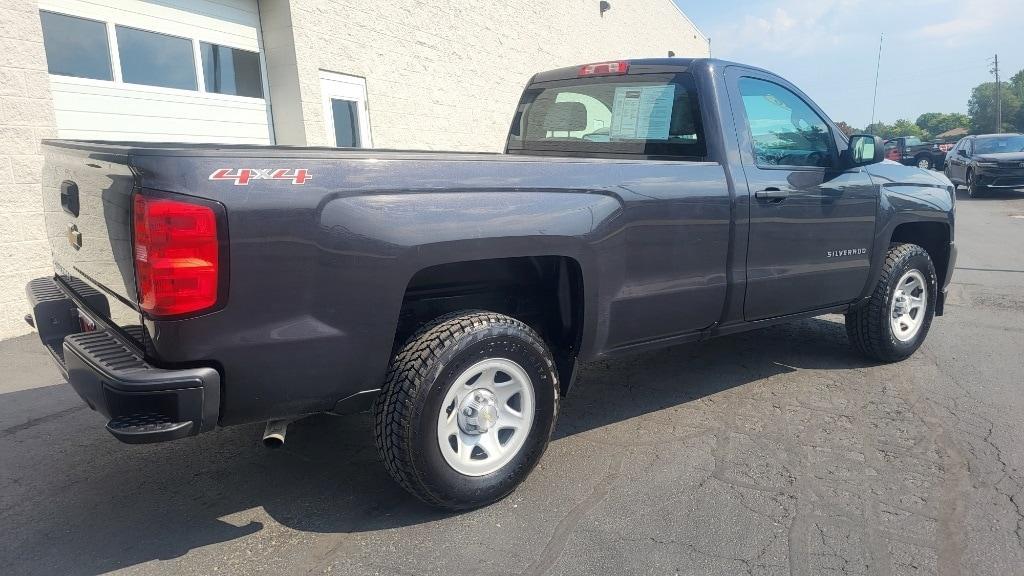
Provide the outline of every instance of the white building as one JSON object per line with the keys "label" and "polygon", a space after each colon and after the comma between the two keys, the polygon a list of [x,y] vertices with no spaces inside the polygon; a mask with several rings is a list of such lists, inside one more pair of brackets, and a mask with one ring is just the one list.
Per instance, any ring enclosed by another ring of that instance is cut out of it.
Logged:
{"label": "white building", "polygon": [[23,287],[30,278],[52,274],[41,215],[39,139],[46,138],[182,141],[500,151],[521,90],[534,71],[623,57],[708,56],[708,41],[670,0],[532,0],[524,3],[489,0],[4,0],[0,10],[0,338],[27,332]]}

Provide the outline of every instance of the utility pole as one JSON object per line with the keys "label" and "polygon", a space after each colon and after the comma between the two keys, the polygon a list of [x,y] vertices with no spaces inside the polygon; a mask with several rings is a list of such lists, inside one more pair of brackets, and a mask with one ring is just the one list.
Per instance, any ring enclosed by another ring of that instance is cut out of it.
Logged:
{"label": "utility pole", "polygon": [[882,48],[884,37],[884,32],[880,36],[878,57],[876,67],[876,75],[874,89],[871,119],[869,126],[875,124],[875,119],[877,99],[877,92],[879,76],[880,64],[882,53]]}
{"label": "utility pole", "polygon": [[996,99],[996,124],[995,133],[1001,133],[1003,124],[1002,121],[1001,94],[1001,87],[999,71],[998,54],[994,55],[994,65],[991,71],[994,74],[996,83],[995,91]]}

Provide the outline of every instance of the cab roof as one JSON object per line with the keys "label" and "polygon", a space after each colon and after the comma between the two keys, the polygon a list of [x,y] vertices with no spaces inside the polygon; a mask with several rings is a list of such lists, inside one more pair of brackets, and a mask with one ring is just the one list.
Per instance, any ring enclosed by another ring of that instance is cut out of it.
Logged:
{"label": "cab roof", "polygon": [[[686,71],[695,72],[709,70],[727,65],[736,65],[737,63],[723,60],[708,58],[658,58],[611,60],[606,62],[627,62],[629,66],[626,76],[641,74],[682,72]],[[584,63],[579,65],[560,68],[538,73],[531,79],[530,83],[575,79],[579,77],[581,67],[591,63]]]}

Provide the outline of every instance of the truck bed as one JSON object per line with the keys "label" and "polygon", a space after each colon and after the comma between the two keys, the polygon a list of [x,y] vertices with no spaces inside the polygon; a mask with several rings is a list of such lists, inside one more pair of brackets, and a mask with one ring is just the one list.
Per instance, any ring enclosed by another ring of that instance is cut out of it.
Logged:
{"label": "truck bed", "polygon": [[[535,156],[479,153],[176,144],[47,141],[44,191],[47,226],[59,279],[78,297],[85,313],[110,328],[156,367],[215,365],[221,373],[222,425],[331,410],[378,386],[393,346],[405,289],[416,274],[447,262],[564,255],[588,264],[589,282],[602,302],[587,310],[595,330],[581,345],[584,356],[707,327],[716,320],[723,305],[732,200],[722,166],[707,162]],[[138,193],[176,194],[222,205],[226,217],[228,270],[223,307],[187,320],[149,318],[140,312],[132,265],[131,196]],[[70,181],[77,185],[81,214],[73,217],[61,203],[61,184]],[[87,286],[105,296],[103,306],[85,300],[75,286]],[[83,235],[81,248],[68,244],[71,225]],[[236,177],[241,169],[254,171],[244,184]],[[292,177],[298,169],[309,174],[300,184]],[[648,246],[642,257],[630,246]]]}

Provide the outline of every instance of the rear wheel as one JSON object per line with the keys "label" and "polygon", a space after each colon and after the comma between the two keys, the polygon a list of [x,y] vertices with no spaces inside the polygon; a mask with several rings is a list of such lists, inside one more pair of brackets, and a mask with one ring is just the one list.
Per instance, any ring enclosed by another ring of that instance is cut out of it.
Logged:
{"label": "rear wheel", "polygon": [[500,314],[478,311],[466,311],[443,316],[422,327],[395,355],[375,408],[375,433],[377,445],[389,473],[406,490],[431,505],[451,509],[467,509],[486,505],[507,496],[529,474],[546,449],[558,411],[558,384],[553,357],[540,337],[522,322]]}
{"label": "rear wheel", "polygon": [[872,295],[867,302],[846,314],[846,330],[851,343],[863,354],[873,359],[885,362],[894,362],[907,358],[917,350],[924,341],[933,318],[937,292],[937,281],[934,266],[927,252],[919,246],[912,244],[892,244],[886,257],[881,276]]}
{"label": "rear wheel", "polygon": [[929,169],[932,167],[933,163],[930,157],[927,155],[922,154],[915,158],[915,162],[918,167],[924,169]]}

